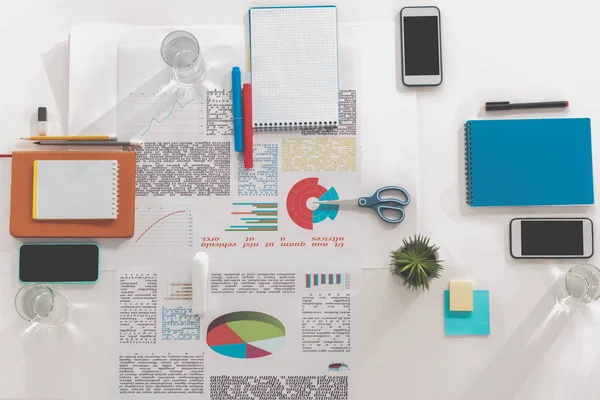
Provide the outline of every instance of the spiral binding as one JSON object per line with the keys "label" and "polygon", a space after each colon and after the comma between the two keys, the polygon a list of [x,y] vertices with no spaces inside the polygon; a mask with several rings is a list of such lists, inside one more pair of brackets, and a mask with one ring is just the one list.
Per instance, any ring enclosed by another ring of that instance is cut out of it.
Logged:
{"label": "spiral binding", "polygon": [[119,166],[118,161],[114,161],[113,168],[113,178],[112,201],[112,216],[116,219],[119,213],[119,196],[118,192],[119,186]]}
{"label": "spiral binding", "polygon": [[316,121],[314,122],[289,122],[281,123],[283,122],[275,123],[254,123],[253,130],[258,131],[290,131],[311,128],[334,128],[338,127],[338,121]]}
{"label": "spiral binding", "polygon": [[471,125],[468,121],[465,125],[465,168],[466,190],[466,202],[469,206],[473,205],[474,197],[472,182],[472,169],[471,150],[472,152],[471,143]]}

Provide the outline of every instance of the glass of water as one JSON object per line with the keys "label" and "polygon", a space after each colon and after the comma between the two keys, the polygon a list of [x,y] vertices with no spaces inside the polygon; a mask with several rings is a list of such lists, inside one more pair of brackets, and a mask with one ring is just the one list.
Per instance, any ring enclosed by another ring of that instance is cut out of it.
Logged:
{"label": "glass of water", "polygon": [[200,50],[199,44],[195,36],[186,31],[174,31],[165,37],[162,43],[161,52],[163,58],[166,63],[173,68],[176,80],[180,83],[186,85],[191,85],[204,79],[206,69],[206,65]]}
{"label": "glass of water", "polygon": [[600,297],[600,269],[590,264],[582,264],[572,268],[560,277],[556,283],[555,292],[558,302],[562,304],[571,305],[582,303],[589,303],[596,300]]}
{"label": "glass of water", "polygon": [[45,285],[39,284],[28,284],[20,289],[17,294],[15,300],[16,309],[19,315],[25,320],[47,326],[54,326],[64,321],[68,316],[70,308],[69,300],[65,296]]}

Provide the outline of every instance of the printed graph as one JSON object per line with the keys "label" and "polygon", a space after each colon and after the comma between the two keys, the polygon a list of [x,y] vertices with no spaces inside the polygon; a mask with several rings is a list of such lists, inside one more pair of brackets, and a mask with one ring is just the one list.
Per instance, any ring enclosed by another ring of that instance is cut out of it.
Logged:
{"label": "printed graph", "polygon": [[334,363],[330,363],[328,367],[329,371],[339,372],[349,370],[348,364],[347,364],[343,362],[336,362]]}
{"label": "printed graph", "polygon": [[343,274],[339,273],[333,274],[322,274],[307,273],[305,276],[305,289],[315,289],[330,290],[335,289],[339,290],[346,289],[350,289],[350,278],[349,274]]}
{"label": "printed graph", "polygon": [[177,301],[192,300],[192,283],[174,282],[167,282],[167,295],[164,300],[171,301]]}
{"label": "printed graph", "polygon": [[264,313],[252,311],[240,311],[223,315],[212,321],[207,328],[206,342],[211,349],[221,355],[234,358],[258,358],[268,356],[284,348],[286,331],[282,322],[273,316]]}
{"label": "printed graph", "polygon": [[180,95],[167,94],[131,94],[128,99],[128,106],[125,115],[120,116],[120,133],[125,137],[143,137],[148,140],[155,136],[166,135],[173,137],[199,136],[206,113],[206,97],[196,93]]}
{"label": "printed graph", "polygon": [[136,207],[135,224],[135,232],[133,237],[128,243],[128,245],[143,246],[172,246],[193,247],[193,219],[191,211],[188,206],[163,206],[161,207]]}
{"label": "printed graph", "polygon": [[307,230],[313,230],[313,225],[329,219],[333,221],[338,215],[339,205],[327,204],[320,204],[316,210],[312,210],[307,206],[307,202],[312,199],[322,201],[340,200],[338,194],[334,186],[328,189],[319,183],[319,178],[315,177],[302,179],[294,185],[290,190],[287,197],[286,205],[288,213],[292,221],[298,226]]}
{"label": "printed graph", "polygon": [[231,213],[234,223],[228,228],[224,230],[228,232],[249,232],[274,231],[278,231],[278,204],[271,202],[263,202],[241,203],[233,203],[233,210]]}

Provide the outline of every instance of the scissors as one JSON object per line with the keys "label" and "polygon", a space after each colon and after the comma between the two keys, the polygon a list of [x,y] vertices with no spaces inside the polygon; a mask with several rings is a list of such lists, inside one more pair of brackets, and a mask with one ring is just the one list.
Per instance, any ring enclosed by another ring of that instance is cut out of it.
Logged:
{"label": "scissors", "polygon": [[[361,197],[357,199],[347,200],[319,201],[318,204],[354,204],[360,207],[368,207],[376,211],[380,218],[384,221],[391,224],[396,224],[402,222],[405,217],[404,207],[410,203],[410,198],[409,194],[404,188],[397,186],[386,186],[380,188],[371,197]],[[391,192],[397,192],[400,194],[395,197],[382,197],[381,194],[386,191]],[[390,214],[397,215],[397,218],[392,218]],[[386,217],[385,213],[389,214]]]}

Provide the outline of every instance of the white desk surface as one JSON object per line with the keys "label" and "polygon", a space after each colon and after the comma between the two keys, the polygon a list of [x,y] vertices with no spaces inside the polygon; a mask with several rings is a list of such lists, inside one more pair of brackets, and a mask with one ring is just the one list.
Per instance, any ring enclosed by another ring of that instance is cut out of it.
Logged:
{"label": "white desk surface", "polygon": [[[534,0],[524,1],[437,1],[442,13],[444,83],[438,88],[407,89],[396,81],[397,91],[416,91],[418,104],[420,168],[420,229],[440,245],[447,270],[427,294],[408,292],[384,270],[364,271],[364,353],[361,375],[362,398],[489,400],[526,399],[597,399],[600,395],[600,303],[560,316],[552,311],[551,286],[557,274],[575,262],[517,262],[508,256],[508,223],[512,217],[582,215],[595,219],[596,209],[469,210],[461,204],[462,170],[460,131],[465,120],[482,114],[481,107],[485,100],[569,100],[573,106],[566,113],[531,113],[536,116],[588,116],[600,122],[600,51],[598,47],[600,4],[591,0],[566,2]],[[236,0],[226,2],[145,0],[67,1],[5,0],[0,17],[0,45],[2,49],[0,105],[3,133],[0,137],[0,152],[5,153],[23,145],[17,138],[28,134],[36,107],[46,104],[53,119],[66,123],[68,103],[68,36],[71,25],[88,22],[117,24],[162,25],[241,24],[248,7],[280,3]],[[98,334],[98,328],[112,325],[112,274],[93,287],[67,287],[62,289],[78,306],[72,310],[79,322],[78,326],[66,325],[46,334],[56,336],[55,347],[42,346],[46,341],[35,334],[24,334],[27,325],[14,312],[14,295],[19,285],[16,279],[16,251],[20,242],[8,234],[10,160],[0,158],[0,227],[0,311],[0,398],[48,398],[111,399],[114,378],[101,372],[114,365],[114,354],[98,354],[96,345],[111,340],[111,334]],[[492,289],[492,334],[487,338],[446,338],[443,333],[442,291],[451,278],[473,278],[477,288]],[[391,23],[405,3],[397,0],[354,1],[338,1],[340,22]],[[380,141],[395,133],[391,130],[361,139]],[[598,174],[600,148],[597,139],[595,166]],[[429,5],[420,0],[410,5]],[[71,335],[61,335],[61,330],[70,330]],[[589,262],[599,264],[597,255]],[[303,4],[321,3],[313,0]]]}

